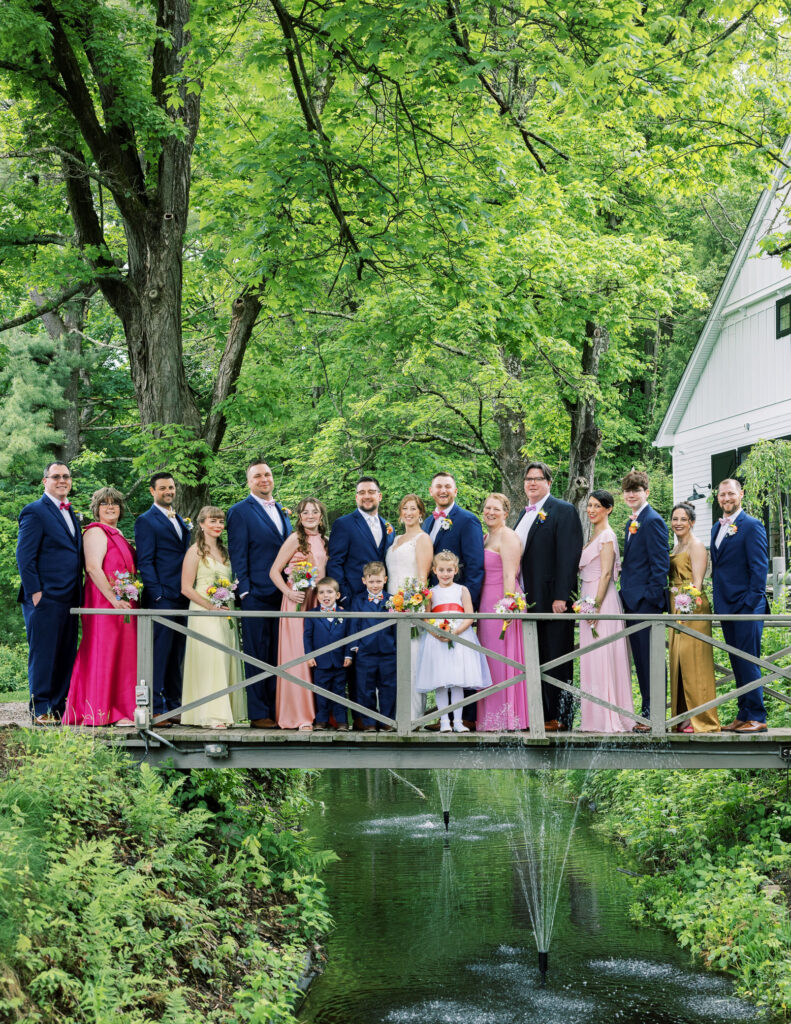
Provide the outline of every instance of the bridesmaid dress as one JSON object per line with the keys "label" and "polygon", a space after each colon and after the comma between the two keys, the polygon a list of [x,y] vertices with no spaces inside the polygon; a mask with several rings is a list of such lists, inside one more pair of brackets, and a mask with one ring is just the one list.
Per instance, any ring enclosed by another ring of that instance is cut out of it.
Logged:
{"label": "bridesmaid dress", "polygon": [[[582,653],[580,660],[580,685],[582,692],[588,692],[628,711],[633,711],[631,667],[626,639],[622,637],[588,654]],[[615,553],[613,578],[610,582],[599,610],[605,614],[618,614],[623,612],[620,598],[615,588],[615,583],[620,571],[618,542],[614,531],[608,527],[584,548],[580,559],[581,597],[596,597],[601,576],[601,546],[607,542],[612,543]],[[593,732],[621,732],[632,730],[633,721],[613,711],[583,699],[581,703],[581,730]],[[582,649],[595,642],[620,631],[625,627],[622,621],[614,620],[599,621],[596,625],[598,637],[593,637],[591,624],[580,620],[579,643]]]}
{"label": "bridesmaid dress", "polygon": [[[134,616],[126,623],[123,616],[107,616],[90,615],[82,617],[82,636],[73,671],[63,719],[65,724],[94,726],[111,724],[122,719],[132,719],[134,714],[137,664],[137,624]],[[136,569],[134,551],[118,529],[99,523],[90,523],[85,530],[100,529],[106,534],[107,551],[101,568],[109,580],[115,581],[115,571],[135,573]],[[90,578],[86,576],[83,607],[104,609],[113,607]]]}
{"label": "bridesmaid dress", "polygon": [[[309,690],[278,677],[276,701],[276,717],[278,725],[285,730],[311,726],[315,716],[315,705],[313,693]],[[281,618],[279,622],[278,666],[304,655],[303,622],[301,618]],[[317,580],[326,574],[327,554],[322,537],[310,535],[308,539],[310,550],[309,560],[317,571]],[[316,605],[316,588],[310,588],[305,593],[305,600],[299,605],[292,602],[284,594],[280,611],[291,612],[310,609]],[[312,671],[305,661],[288,670],[291,674],[312,683]],[[305,553],[297,549],[284,570],[289,578],[295,564],[306,559]]]}
{"label": "bridesmaid dress", "polygon": [[[711,646],[688,635],[669,630],[669,661],[672,717],[716,698],[713,650]],[[670,559],[670,587],[692,582],[692,564],[689,552],[671,552]],[[689,719],[695,732],[708,732],[721,731],[717,709],[713,708]],[[711,638],[711,622],[693,622],[685,621],[682,615],[679,622]],[[701,597],[701,604],[697,611],[701,614],[711,614],[711,608],[705,593]],[[671,593],[671,604],[675,598]]]}
{"label": "bridesmaid dress", "polygon": [[[477,731],[525,730],[529,727],[527,704],[526,683],[522,680],[508,688],[482,700],[478,705]],[[524,660],[521,621],[509,622],[504,638],[500,640],[502,622],[495,620],[478,620],[478,639],[483,647],[498,652],[523,664]],[[484,549],[484,578],[480,603],[480,613],[492,612],[496,603],[504,597],[504,581],[501,556],[496,552]],[[492,682],[496,684],[517,674],[519,670],[487,655]]]}
{"label": "bridesmaid dress", "polygon": [[[188,636],[186,643],[183,677],[182,703],[186,704],[235,684],[241,681],[240,660],[235,657]],[[207,702],[181,714],[181,724],[209,728],[228,726],[247,717],[245,691],[239,690]],[[191,616],[188,620],[188,627],[201,635],[238,650],[239,646],[236,620],[227,617]],[[230,564],[207,557],[199,562],[194,588],[203,595],[218,575],[232,579]],[[204,610],[199,604],[190,601],[189,610]]]}

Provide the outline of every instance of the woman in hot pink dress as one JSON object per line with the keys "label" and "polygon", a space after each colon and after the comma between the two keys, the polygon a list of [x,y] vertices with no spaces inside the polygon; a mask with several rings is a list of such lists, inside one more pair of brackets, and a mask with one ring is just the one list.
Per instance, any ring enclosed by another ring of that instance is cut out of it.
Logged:
{"label": "woman in hot pink dress", "polygon": [[[593,526],[593,536],[583,549],[580,561],[581,597],[592,597],[596,602],[598,612],[618,615],[623,609],[614,584],[621,570],[617,537],[607,522],[615,500],[606,490],[595,490],[588,499],[587,514]],[[626,639],[622,637],[579,658],[581,689],[628,711],[633,711],[631,668]],[[581,730],[593,732],[614,732],[631,731],[633,722],[616,712],[583,699],[581,703]],[[621,631],[624,627],[623,622],[614,619],[595,622],[597,637],[593,636],[593,624],[585,620],[580,621],[579,642],[582,649],[596,641]]]}
{"label": "woman in hot pink dress", "polygon": [[[521,546],[517,534],[505,525],[511,503],[503,493],[491,493],[483,506],[483,518],[488,530],[484,548],[484,578],[479,611],[483,613],[491,612],[506,593],[517,593],[517,577],[521,555]],[[476,731],[524,730],[529,726],[526,686],[523,680],[479,702]],[[509,622],[504,638],[500,639],[502,623],[496,620],[479,620],[477,631],[480,645],[523,663],[523,645],[521,621]],[[518,669],[494,658],[486,656],[493,685],[518,674]]]}
{"label": "woman in hot pink dress", "polygon": [[[137,626],[134,616],[127,623],[122,616],[87,615],[82,617],[82,636],[73,671],[63,720],[65,724],[95,726],[103,725],[132,726],[135,706]],[[136,574],[135,552],[116,526],[123,512],[123,495],[112,487],[105,487],[94,493],[91,503],[91,512],[96,521],[89,524],[84,531],[84,552],[86,575],[83,607],[132,609],[138,603],[116,598],[111,584],[117,571]]]}
{"label": "woman in hot pink dress", "polygon": [[[308,561],[313,565],[315,583],[325,575],[327,559],[327,515],[325,506],[315,498],[304,498],[296,508],[297,522],[295,530],[283,543],[270,571],[271,578],[283,595],[280,611],[291,612],[311,609],[316,603],[315,588],[300,591],[291,586],[291,574],[297,562]],[[315,715],[314,697],[312,691],[278,677],[276,700],[276,719],[280,728],[311,731]],[[304,656],[303,623],[302,618],[280,618],[279,623],[278,666]],[[289,669],[290,673],[308,682],[312,682],[312,673],[306,662]]]}

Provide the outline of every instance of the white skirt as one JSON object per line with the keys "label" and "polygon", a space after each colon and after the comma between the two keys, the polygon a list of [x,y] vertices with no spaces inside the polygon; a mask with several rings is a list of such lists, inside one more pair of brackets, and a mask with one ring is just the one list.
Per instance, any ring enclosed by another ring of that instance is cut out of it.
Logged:
{"label": "white skirt", "polygon": [[486,658],[480,649],[473,649],[455,641],[461,638],[472,641],[477,645],[477,636],[473,627],[469,627],[460,638],[456,638],[452,647],[425,631],[421,637],[417,662],[415,690],[419,693],[426,693],[441,687],[450,687],[454,686],[476,690],[490,686],[492,681]]}

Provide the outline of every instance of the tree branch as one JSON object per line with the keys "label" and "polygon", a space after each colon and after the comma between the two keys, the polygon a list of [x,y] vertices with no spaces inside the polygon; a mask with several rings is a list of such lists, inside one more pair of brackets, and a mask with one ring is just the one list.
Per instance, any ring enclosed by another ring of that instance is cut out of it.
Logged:
{"label": "tree branch", "polygon": [[7,321],[0,323],[0,333],[21,326],[41,317],[55,310],[81,292],[96,286],[93,281],[81,281],[61,292],[48,302],[40,306],[36,310]]}

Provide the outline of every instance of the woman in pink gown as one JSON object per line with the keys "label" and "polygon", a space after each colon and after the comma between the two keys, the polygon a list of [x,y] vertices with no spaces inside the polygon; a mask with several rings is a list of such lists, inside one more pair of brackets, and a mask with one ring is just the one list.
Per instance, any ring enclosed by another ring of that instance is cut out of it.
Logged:
{"label": "woman in pink gown", "polygon": [[[593,526],[593,536],[583,549],[580,561],[581,588],[579,597],[592,597],[596,602],[598,611],[604,614],[620,614],[623,609],[614,584],[621,570],[617,537],[607,522],[614,503],[613,495],[603,490],[595,490],[588,499],[587,514]],[[631,667],[626,639],[623,637],[580,657],[580,689],[628,711],[633,711]],[[581,730],[593,732],[614,732],[631,731],[633,722],[617,712],[583,699],[581,703]],[[582,649],[595,642],[623,630],[624,622],[616,620],[600,620],[594,624],[598,637],[593,636],[594,623],[582,619],[579,628],[579,642]]]}
{"label": "woman in pink gown", "polygon": [[[134,616],[127,623],[123,616],[86,615],[82,617],[82,636],[73,671],[63,720],[65,724],[95,726],[103,725],[132,726],[135,706],[137,625]],[[94,493],[90,511],[97,521],[89,524],[84,531],[84,551],[86,575],[83,607],[132,609],[138,603],[116,598],[110,581],[116,581],[115,572],[136,574],[134,550],[115,526],[123,512],[123,494],[108,486]]]}
{"label": "woman in pink gown", "polygon": [[[305,498],[296,506],[297,521],[295,531],[285,540],[271,568],[270,576],[283,595],[280,611],[291,612],[311,609],[316,603],[315,588],[311,587],[305,591],[296,590],[291,584],[291,576],[297,562],[308,561],[314,568],[314,584],[325,575],[327,559],[327,514],[324,505],[315,498]],[[312,731],[315,714],[314,697],[312,691],[278,677],[276,699],[276,719],[280,728]],[[303,623],[302,618],[280,618],[279,623],[278,666],[304,656]],[[291,674],[312,683],[312,672],[305,661],[289,670]]]}
{"label": "woman in pink gown", "polygon": [[[517,577],[521,555],[521,545],[517,534],[505,525],[510,509],[510,502],[504,494],[492,493],[487,497],[483,510],[483,518],[488,530],[484,548],[484,578],[479,609],[481,613],[492,612],[496,603],[508,593],[517,593]],[[526,686],[523,680],[479,702],[476,731],[524,730],[529,726]],[[508,624],[504,638],[500,639],[502,623],[496,620],[479,620],[477,626],[478,638],[482,646],[524,663],[521,622],[513,621]],[[519,670],[492,657],[486,656],[494,685],[517,674]]]}

